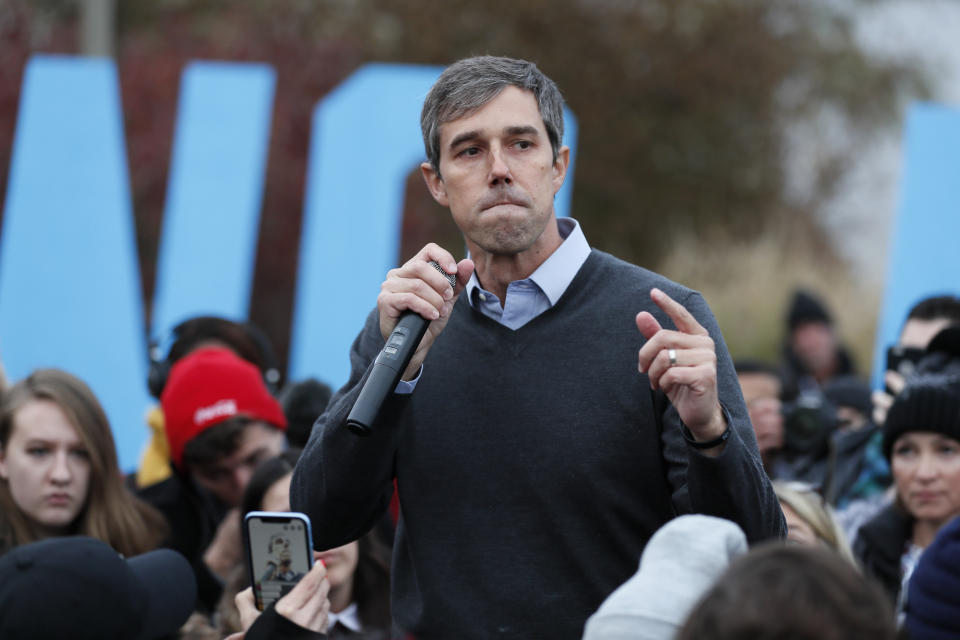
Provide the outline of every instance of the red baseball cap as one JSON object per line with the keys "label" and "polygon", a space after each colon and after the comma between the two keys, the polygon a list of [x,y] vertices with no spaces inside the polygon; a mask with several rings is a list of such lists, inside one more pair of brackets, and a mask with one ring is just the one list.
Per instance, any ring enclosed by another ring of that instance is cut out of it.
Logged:
{"label": "red baseball cap", "polygon": [[172,461],[178,468],[182,468],[183,451],[186,444],[203,431],[235,415],[242,415],[265,422],[281,430],[286,430],[287,421],[279,403],[269,392],[257,367],[224,348],[206,346],[175,362],[160,398],[165,420],[165,429]]}

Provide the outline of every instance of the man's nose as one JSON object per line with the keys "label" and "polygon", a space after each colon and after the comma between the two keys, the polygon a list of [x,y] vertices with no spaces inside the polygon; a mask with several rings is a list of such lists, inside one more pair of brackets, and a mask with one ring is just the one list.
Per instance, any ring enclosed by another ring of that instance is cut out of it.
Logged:
{"label": "man's nose", "polygon": [[233,483],[238,492],[242,494],[245,491],[253,472],[252,466],[245,464],[241,464],[233,470]]}
{"label": "man's nose", "polygon": [[490,180],[491,184],[497,184],[501,182],[509,183],[512,182],[512,176],[510,168],[505,158],[504,149],[497,147],[490,149]]}

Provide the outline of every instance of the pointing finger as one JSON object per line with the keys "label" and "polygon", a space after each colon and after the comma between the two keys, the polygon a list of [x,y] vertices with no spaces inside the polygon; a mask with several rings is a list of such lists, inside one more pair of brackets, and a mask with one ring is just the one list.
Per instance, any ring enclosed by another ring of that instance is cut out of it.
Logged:
{"label": "pointing finger", "polygon": [[684,306],[674,300],[661,290],[653,287],[650,294],[652,299],[673,321],[678,330],[684,333],[696,335],[708,335],[707,331]]}

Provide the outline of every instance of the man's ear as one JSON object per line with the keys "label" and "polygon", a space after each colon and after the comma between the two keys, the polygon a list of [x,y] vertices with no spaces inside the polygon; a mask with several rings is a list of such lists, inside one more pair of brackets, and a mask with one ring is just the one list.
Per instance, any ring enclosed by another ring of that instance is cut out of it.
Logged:
{"label": "man's ear", "polygon": [[449,207],[449,202],[443,180],[438,171],[430,162],[423,162],[420,166],[421,172],[428,188],[433,198],[441,205],[445,207]]}
{"label": "man's ear", "polygon": [[569,164],[570,150],[568,146],[564,145],[558,151],[557,158],[553,165],[553,174],[554,196],[563,185]]}
{"label": "man's ear", "polygon": [[8,478],[8,472],[6,462],[6,453],[5,448],[0,448],[0,478],[7,480]]}

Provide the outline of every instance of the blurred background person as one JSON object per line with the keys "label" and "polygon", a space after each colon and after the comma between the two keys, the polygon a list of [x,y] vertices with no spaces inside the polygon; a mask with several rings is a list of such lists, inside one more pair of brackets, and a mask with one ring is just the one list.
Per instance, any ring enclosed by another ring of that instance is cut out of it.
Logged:
{"label": "blurred background person", "polygon": [[830,439],[830,461],[825,472],[824,495],[828,503],[840,511],[853,501],[871,499],[884,493],[892,482],[889,466],[882,452],[882,432],[872,419],[871,387],[864,381],[852,376],[842,376],[829,381],[823,389],[824,396],[834,412],[835,430]]}
{"label": "blurred background person", "polygon": [[776,467],[784,446],[784,428],[783,405],[781,401],[783,386],[779,371],[772,365],[758,361],[748,360],[737,360],[734,365],[755,434],[764,467],[772,478],[776,478]]}
{"label": "blurred background person", "polygon": [[[908,312],[896,344],[889,349],[898,353],[896,364],[889,362],[884,375],[884,388],[873,392],[873,418],[876,424],[882,425],[887,412],[893,401],[893,396],[903,388],[907,376],[915,370],[917,364],[923,357],[933,338],[950,325],[960,326],[960,298],[952,295],[926,297],[915,304]],[[892,357],[888,351],[888,360]]]}
{"label": "blurred background person", "polygon": [[0,554],[18,545],[53,536],[86,535],[103,541],[124,555],[131,556],[148,551],[158,546],[166,531],[162,515],[129,493],[123,482],[110,425],[100,403],[86,384],[71,374],[57,369],[39,369],[3,394],[0,404]]}
{"label": "blurred background person", "polygon": [[960,380],[942,376],[920,375],[911,378],[906,387],[897,395],[884,424],[884,452],[890,461],[896,492],[895,501],[887,506],[860,528],[854,543],[855,554],[867,573],[878,579],[899,609],[901,592],[924,549],[928,547],[941,527],[960,513]]}
{"label": "blurred background person", "polygon": [[223,582],[242,561],[240,529],[240,503],[254,470],[261,462],[282,452],[286,447],[285,437],[286,419],[278,402],[270,393],[258,368],[230,351],[216,346],[207,346],[196,350],[173,364],[161,398],[167,440],[173,472],[166,480],[140,489],[139,495],[162,512],[171,529],[166,544],[189,558],[196,572],[200,602],[205,612],[212,612],[221,595]]}
{"label": "blurred background person", "polygon": [[893,640],[898,636],[891,609],[879,587],[861,575],[853,565],[838,560],[836,553],[826,548],[768,543],[754,549],[734,561],[694,607],[675,640],[727,640],[788,638],[792,640]]}
{"label": "blurred background person", "polygon": [[853,376],[839,376],[827,381],[819,391],[802,396],[782,406],[783,446],[772,459],[769,471],[773,479],[800,481],[814,486],[832,508],[845,509],[850,503],[869,499],[880,500],[891,481],[888,464],[882,453],[882,434],[871,418],[871,394],[867,383]]}
{"label": "blurred background person", "polygon": [[856,564],[850,546],[842,529],[835,519],[831,508],[813,487],[804,483],[794,482],[774,481],[773,486],[781,505],[788,528],[787,539],[795,543],[808,546],[825,546],[853,564]]}
{"label": "blurred background person", "polygon": [[787,334],[783,347],[783,372],[788,399],[815,392],[830,379],[842,375],[856,375],[856,368],[851,354],[841,342],[834,325],[833,320],[824,303],[813,293],[799,288],[792,297],[786,316]]}
{"label": "blurred background person", "polygon": [[288,422],[287,437],[289,445],[293,448],[301,449],[305,446],[315,422],[325,409],[332,395],[332,390],[329,385],[315,378],[312,378],[289,384],[281,392],[279,398]]}
{"label": "blurred background person", "polygon": [[[281,370],[269,339],[256,325],[248,322],[237,322],[217,316],[195,316],[180,323],[171,330],[167,347],[158,340],[151,341],[149,354],[150,358],[147,385],[152,396],[159,401],[167,382],[172,366],[181,359],[200,348],[214,346],[229,350],[239,357],[253,364],[261,371],[265,385],[272,394],[277,394],[282,379]],[[165,432],[163,412],[161,406],[155,406],[147,413],[147,422],[151,435],[135,477],[136,486],[143,487],[165,480],[171,475],[170,454]]]}

